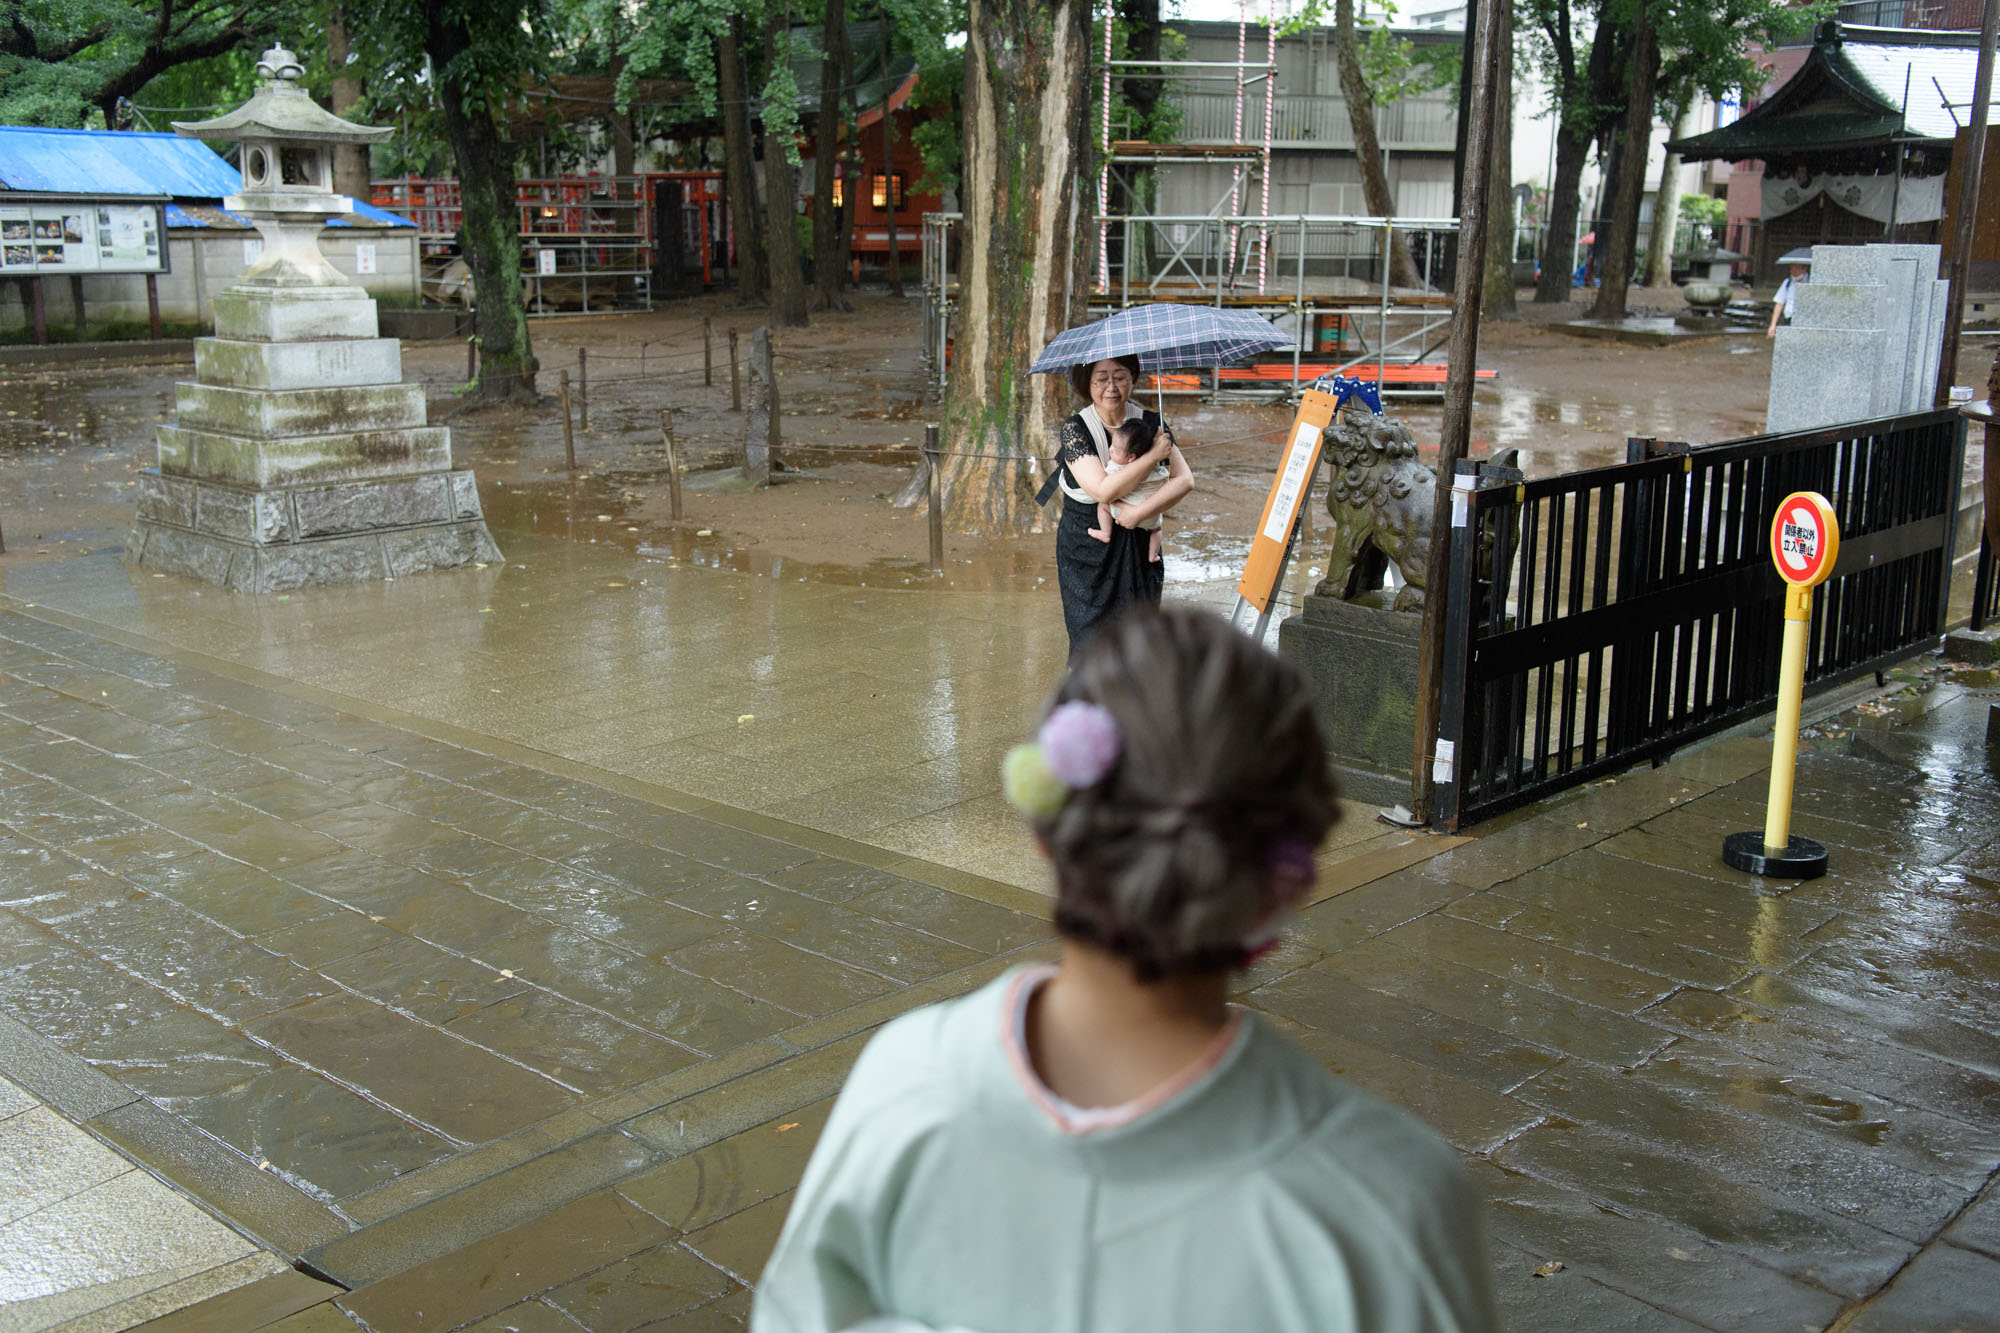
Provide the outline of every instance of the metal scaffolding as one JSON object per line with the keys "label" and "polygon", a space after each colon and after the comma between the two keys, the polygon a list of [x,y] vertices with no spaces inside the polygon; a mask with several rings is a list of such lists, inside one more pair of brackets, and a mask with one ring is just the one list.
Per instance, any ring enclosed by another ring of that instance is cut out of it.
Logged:
{"label": "metal scaffolding", "polygon": [[[1257,64],[1248,61],[1249,0],[1239,0],[1238,48],[1236,61],[1164,60],[1113,60],[1113,9],[1112,0],[1104,0],[1100,16],[1104,33],[1101,90],[1098,255],[1098,288],[1110,288],[1111,179],[1118,175],[1130,198],[1139,194],[1122,169],[1152,167],[1179,162],[1233,163],[1228,188],[1210,212],[1231,219],[1226,248],[1234,272],[1240,236],[1250,226],[1239,226],[1251,173],[1260,180],[1260,207],[1256,218],[1259,294],[1264,291],[1268,270],[1271,147],[1276,80],[1277,0],[1267,0],[1265,59]],[[1127,77],[1200,81],[1228,80],[1234,87],[1232,142],[1228,145],[1162,145],[1143,140],[1113,141],[1110,134],[1113,69],[1132,71]],[[1259,84],[1263,93],[1263,136],[1260,144],[1243,141],[1246,93]],[[1122,255],[1122,265],[1130,267],[1130,251]],[[1247,248],[1240,252],[1247,267]]]}
{"label": "metal scaffolding", "polygon": [[[1388,245],[1394,232],[1427,239],[1423,248],[1436,264],[1458,220],[1324,215],[1143,215],[1101,216],[1100,227],[1120,229],[1129,255],[1140,232],[1151,228],[1173,245],[1168,263],[1149,279],[1133,279],[1128,267],[1114,271],[1112,285],[1089,296],[1090,311],[1100,314],[1147,302],[1200,304],[1245,309],[1293,323],[1294,341],[1288,357],[1272,357],[1257,365],[1175,376],[1148,389],[1221,398],[1291,399],[1320,374],[1335,373],[1374,381],[1386,397],[1436,397],[1443,391],[1444,363],[1432,359],[1444,342],[1450,323],[1449,298],[1440,292],[1397,291],[1389,282]],[[923,219],[921,352],[934,390],[941,394],[947,384],[958,289],[952,258],[959,213],[929,213]],[[1271,265],[1264,294],[1229,290],[1228,236],[1254,228],[1266,232]]]}

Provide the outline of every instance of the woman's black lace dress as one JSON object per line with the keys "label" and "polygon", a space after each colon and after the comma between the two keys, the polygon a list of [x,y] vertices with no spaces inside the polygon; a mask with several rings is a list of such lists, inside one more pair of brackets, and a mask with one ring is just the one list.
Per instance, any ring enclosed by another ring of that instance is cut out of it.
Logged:
{"label": "woman's black lace dress", "polygon": [[[1097,504],[1079,502],[1065,494],[1057,535],[1057,571],[1072,659],[1094,632],[1127,607],[1139,602],[1158,606],[1164,589],[1164,563],[1148,561],[1149,532],[1113,525],[1108,545],[1089,535],[1097,520]],[[1063,422],[1057,460],[1063,468],[1076,459],[1097,457],[1091,435],[1078,414]],[[1144,419],[1157,430],[1162,422],[1157,414],[1147,411]]]}

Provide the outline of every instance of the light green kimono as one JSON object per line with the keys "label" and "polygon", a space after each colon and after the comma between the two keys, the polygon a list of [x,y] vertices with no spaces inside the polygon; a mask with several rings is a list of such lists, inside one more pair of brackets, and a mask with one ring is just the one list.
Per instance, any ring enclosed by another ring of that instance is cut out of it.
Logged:
{"label": "light green kimono", "polygon": [[870,1042],[839,1098],[761,1282],[752,1319],[753,1333],[811,1333],[846,1329],[878,1314],[977,1333],[1482,1333],[1496,1327],[1479,1200],[1451,1148],[1413,1120],[1328,1073],[1246,1013],[1216,1064],[1163,1104],[1121,1125],[1076,1134],[1051,1114],[1013,1035],[1021,974],[1015,972],[968,996],[902,1016]]}

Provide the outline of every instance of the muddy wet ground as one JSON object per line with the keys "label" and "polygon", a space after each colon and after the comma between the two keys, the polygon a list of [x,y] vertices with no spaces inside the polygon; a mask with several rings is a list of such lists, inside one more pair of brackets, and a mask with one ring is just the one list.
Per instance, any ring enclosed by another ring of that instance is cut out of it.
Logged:
{"label": "muddy wet ground", "polygon": [[[670,523],[658,410],[671,408],[684,467],[696,471],[733,463],[742,444],[742,417],[730,409],[726,331],[753,329],[759,316],[715,295],[643,315],[540,320],[532,325],[546,402],[538,408],[480,408],[457,396],[466,375],[464,346],[449,342],[405,345],[405,374],[430,386],[432,422],[451,425],[456,460],[478,471],[483,502],[497,527],[685,553],[702,527],[722,537],[731,564],[754,569],[784,561],[797,575],[849,583],[927,578],[927,536],[921,512],[887,505],[911,474],[925,422],[939,419],[917,352],[917,302],[862,292],[853,312],[817,315],[812,328],[777,335],[785,437],[803,474],[763,492],[731,496],[690,485],[684,524]],[[1659,350],[1577,339],[1546,327],[1574,308],[1525,306],[1526,321],[1484,328],[1480,362],[1499,376],[1479,386],[1473,452],[1516,446],[1531,477],[1622,460],[1628,435],[1711,442],[1762,430],[1771,342],[1740,334]],[[153,425],[172,418],[172,387],[190,368],[173,364],[0,368],[0,525],[13,555],[69,554],[121,544],[130,522],[131,474],[154,463]],[[1289,408],[1168,402],[1202,489],[1173,515],[1175,578],[1199,577],[1237,561],[1265,494]],[[954,586],[1030,588],[1053,573],[1047,535],[998,542],[948,533]],[[591,430],[576,435],[582,476],[566,475],[556,394],[559,370],[576,371],[578,349],[588,348]],[[1423,447],[1435,447],[1439,405],[1413,400],[1396,406]],[[1983,385],[1995,345],[1972,337],[1962,352],[1960,382]],[[703,386],[702,319],[714,328],[714,384]]]}
{"label": "muddy wet ground", "polygon": [[[670,403],[698,461],[721,462],[737,444],[726,384],[699,386],[699,306],[640,320],[543,321],[535,330],[548,365],[588,338],[594,376],[588,478],[564,478],[554,409],[452,415],[459,457],[477,467],[506,566],[258,600],[128,571],[115,558],[152,420],[170,406],[172,367],[4,374],[0,602],[0,1327],[43,1327],[92,1309],[111,1328],[187,1304],[187,1328],[734,1329],[840,1078],[875,1024],[1046,952],[1042,871],[994,776],[1061,664],[1046,536],[984,546],[956,537],[944,587],[924,571],[922,520],[886,506],[925,415],[913,354],[878,306],[780,340],[798,364],[786,419],[809,475],[757,496],[690,491],[687,523],[666,523],[656,409]],[[1496,1274],[1513,1329],[1991,1329],[2000,1281],[2000,777],[1983,735],[1993,672],[1914,667],[1861,707],[1819,719],[1801,763],[1796,828],[1834,847],[1833,873],[1806,884],[1758,881],[1721,865],[1720,837],[1761,822],[1768,740],[1729,739],[1482,826],[1466,841],[1390,832],[1353,807],[1326,856],[1321,894],[1240,997],[1335,1070],[1423,1117],[1459,1147],[1490,1195]],[[1638,353],[1522,327],[1490,334],[1493,440],[1526,446],[1535,472],[1621,456],[1626,433],[1713,440],[1758,429],[1769,348],[1760,338]],[[1206,489],[1184,519],[1173,595],[1225,602],[1285,410],[1206,408],[1179,416]],[[434,383],[433,420],[452,412],[462,347],[411,347],[405,364]],[[611,384],[611,343],[647,358],[648,377]]]}

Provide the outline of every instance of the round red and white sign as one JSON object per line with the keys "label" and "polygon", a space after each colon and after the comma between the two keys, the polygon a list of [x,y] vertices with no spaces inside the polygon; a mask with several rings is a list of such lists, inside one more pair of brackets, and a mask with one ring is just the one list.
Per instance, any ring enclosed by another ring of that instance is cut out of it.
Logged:
{"label": "round red and white sign", "polygon": [[1771,529],[1771,548],[1774,564],[1781,577],[1791,584],[1810,587],[1824,581],[1831,573],[1837,557],[1839,542],[1838,522],[1828,501],[1817,492],[1803,491],[1788,495],[1779,505]]}

